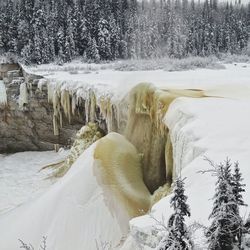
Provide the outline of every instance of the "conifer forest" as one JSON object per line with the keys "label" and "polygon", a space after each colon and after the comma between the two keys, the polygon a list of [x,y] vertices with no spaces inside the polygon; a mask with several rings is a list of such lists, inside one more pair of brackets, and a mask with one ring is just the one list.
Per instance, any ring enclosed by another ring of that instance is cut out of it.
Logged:
{"label": "conifer forest", "polygon": [[218,0],[207,0],[203,2],[191,0],[145,0],[141,1],[133,0],[39,0],[8,0],[1,3],[0,10],[0,53],[11,53],[17,55],[27,63],[41,64],[56,61],[60,63],[68,62],[77,57],[82,57],[87,61],[109,61],[117,59],[132,59],[169,57],[182,58],[189,55],[198,56],[218,55],[220,53],[241,53],[248,46],[250,27],[250,4],[241,4],[240,0],[234,3],[224,2],[218,2]]}

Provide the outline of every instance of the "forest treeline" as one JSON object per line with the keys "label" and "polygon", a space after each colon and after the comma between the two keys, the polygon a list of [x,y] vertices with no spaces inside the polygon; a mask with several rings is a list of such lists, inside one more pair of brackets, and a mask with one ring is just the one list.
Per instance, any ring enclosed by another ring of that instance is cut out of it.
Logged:
{"label": "forest treeline", "polygon": [[250,30],[250,4],[244,5],[239,2],[233,3],[218,3],[218,0],[207,0],[203,2],[191,0],[147,0],[143,1],[131,0],[17,0],[8,0],[0,5],[0,54],[12,53],[22,58],[27,63],[48,63],[54,61],[61,63],[70,61],[74,58],[80,56],[87,60],[92,61],[138,58],[170,57],[181,58],[189,55],[200,56],[216,55],[220,53],[240,53],[245,50],[249,42]]}

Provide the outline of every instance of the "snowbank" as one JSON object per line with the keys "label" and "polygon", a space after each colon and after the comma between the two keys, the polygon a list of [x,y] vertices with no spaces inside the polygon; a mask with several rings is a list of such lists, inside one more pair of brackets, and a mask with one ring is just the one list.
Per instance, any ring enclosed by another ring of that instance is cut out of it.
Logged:
{"label": "snowbank", "polygon": [[[212,205],[212,199],[214,191],[215,178],[208,173],[204,175],[198,172],[202,170],[206,170],[210,168],[208,162],[204,160],[204,156],[208,157],[217,163],[223,161],[229,156],[233,162],[239,161],[244,180],[247,185],[244,197],[246,203],[250,205],[250,170],[249,166],[250,146],[250,102],[220,98],[205,98],[201,99],[179,98],[172,103],[166,116],[165,121],[170,130],[171,141],[173,146],[174,168],[178,175],[181,173],[182,177],[187,177],[186,181],[186,192],[191,209],[191,218],[186,221],[190,225],[196,221],[206,226],[209,225],[208,217],[211,211]],[[146,249],[145,244],[152,247],[157,245],[159,238],[155,231],[156,222],[148,215],[133,219],[130,223],[131,232],[139,245],[141,244]],[[155,219],[166,223],[172,211],[169,205],[170,196],[159,201],[152,209],[152,215]],[[248,215],[249,208],[244,207],[241,212],[243,217]]]}

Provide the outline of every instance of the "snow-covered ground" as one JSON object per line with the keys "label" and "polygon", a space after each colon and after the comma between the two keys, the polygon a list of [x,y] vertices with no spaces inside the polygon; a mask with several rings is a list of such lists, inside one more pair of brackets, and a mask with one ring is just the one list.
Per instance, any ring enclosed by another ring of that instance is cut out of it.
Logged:
{"label": "snow-covered ground", "polygon": [[[35,68],[27,68],[28,71],[41,75],[50,80],[51,83],[61,83],[66,89],[78,89],[82,87],[88,87],[96,89],[99,94],[110,93],[115,100],[120,100],[133,87],[139,83],[144,82],[152,83],[159,88],[167,89],[170,88],[193,88],[213,90],[212,95],[221,95],[229,97],[246,96],[250,96],[250,64],[244,63],[236,63],[234,64],[225,64],[225,69],[213,70],[215,69],[201,69],[182,71],[178,71],[171,72],[162,70],[142,71],[117,71],[110,69],[102,69],[102,67],[92,66],[92,71],[78,70],[74,73],[71,71],[62,71],[58,66],[52,65],[46,67],[42,65]],[[77,68],[81,67],[78,65],[70,64],[66,67]],[[218,88],[219,93],[213,91]]]}
{"label": "snow-covered ground", "polygon": [[2,214],[33,198],[38,196],[44,192],[55,181],[47,178],[50,171],[38,171],[42,169],[41,168],[50,163],[53,163],[61,160],[66,157],[66,151],[60,153],[56,153],[52,151],[47,152],[28,152],[18,153],[10,155],[0,155],[0,214]]}

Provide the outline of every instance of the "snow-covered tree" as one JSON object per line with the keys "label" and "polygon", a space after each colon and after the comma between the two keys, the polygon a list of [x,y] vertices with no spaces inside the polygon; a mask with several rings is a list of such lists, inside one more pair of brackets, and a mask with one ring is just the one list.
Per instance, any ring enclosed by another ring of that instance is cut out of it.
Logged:
{"label": "snow-covered tree", "polygon": [[89,40],[88,38],[89,42],[86,50],[86,55],[87,59],[92,60],[90,61],[98,62],[100,61],[100,57],[97,45],[95,38],[91,38],[89,34]]}
{"label": "snow-covered tree", "polygon": [[242,53],[246,51],[249,43],[250,29],[250,5],[240,5],[236,3],[225,4],[215,0],[196,1],[192,0],[150,0],[146,1],[128,0],[111,0],[107,1],[95,0],[76,0],[72,1],[56,0],[8,0],[0,2],[0,48],[3,53],[10,52],[20,55],[27,54],[27,49],[31,44],[36,50],[31,57],[33,63],[41,63],[53,61],[57,56],[60,62],[69,61],[75,57],[85,55],[89,41],[89,36],[96,41],[100,60],[113,60],[117,58],[143,58],[167,56],[180,58],[190,54],[204,56],[221,53]]}
{"label": "snow-covered tree", "polygon": [[240,171],[239,164],[237,161],[234,165],[233,181],[232,184],[233,193],[235,197],[236,203],[234,207],[234,212],[236,216],[238,219],[235,224],[233,230],[233,232],[235,237],[235,241],[238,242],[239,248],[241,245],[243,230],[244,226],[243,225],[243,221],[239,213],[239,207],[242,206],[246,206],[245,202],[244,204],[242,193],[246,191],[245,190],[244,188],[246,185],[242,183],[243,180],[242,175]]}
{"label": "snow-covered tree", "polygon": [[58,55],[59,63],[61,64],[65,61],[64,50],[65,45],[64,42],[64,31],[62,27],[60,27],[57,34],[57,39]]}
{"label": "snow-covered tree", "polygon": [[187,216],[190,217],[190,209],[186,202],[187,200],[187,196],[183,193],[185,192],[184,185],[184,180],[177,178],[177,179],[174,183],[173,197],[172,197],[170,202],[174,212],[170,217],[168,223],[168,233],[167,237],[163,242],[164,247],[161,247],[161,250],[188,250],[193,249],[193,244],[190,238],[190,237],[189,233],[185,224],[185,218],[183,217]]}
{"label": "snow-covered tree", "polygon": [[244,201],[243,200],[242,193],[246,191],[245,190],[244,188],[246,185],[242,183],[243,179],[242,177],[242,173],[240,171],[239,164],[237,161],[234,165],[233,183],[233,192],[236,198],[237,205],[241,206],[245,206],[246,205]]}
{"label": "snow-covered tree", "polygon": [[103,60],[109,60],[112,58],[111,49],[111,33],[109,29],[110,28],[109,25],[108,21],[102,18],[101,18],[98,24],[98,46],[100,58]]}
{"label": "snow-covered tree", "polygon": [[242,197],[241,192],[243,192],[243,184],[241,184],[242,178],[239,169],[238,163],[235,164],[235,172],[233,175],[231,172],[231,168],[232,164],[228,158],[224,163],[222,163],[216,167],[216,173],[217,179],[216,186],[216,190],[215,194],[213,198],[214,200],[212,212],[208,218],[213,220],[207,232],[207,236],[209,245],[209,249],[214,250],[229,250],[233,249],[235,245],[238,245],[240,248],[242,235],[243,225],[243,221],[239,213],[239,206],[244,204]]}
{"label": "snow-covered tree", "polygon": [[67,19],[67,26],[65,35],[65,39],[64,56],[64,60],[67,62],[71,61],[73,57],[74,57],[76,53],[76,49],[74,37],[75,30],[74,29],[73,21],[71,17],[72,17],[72,10],[70,9],[68,10]]}

